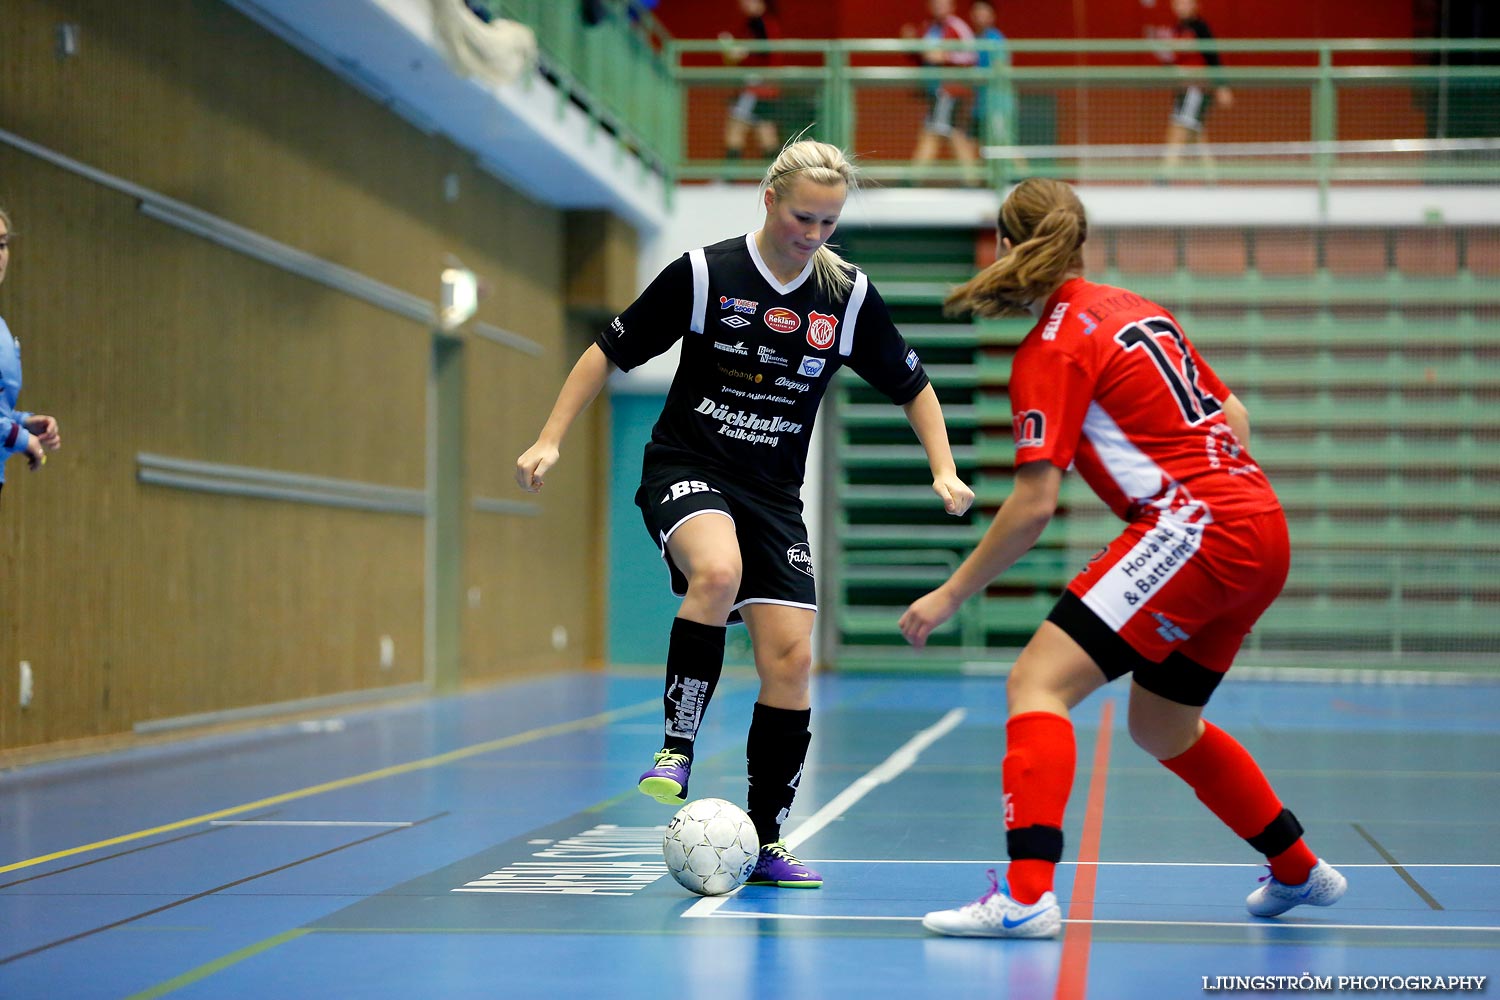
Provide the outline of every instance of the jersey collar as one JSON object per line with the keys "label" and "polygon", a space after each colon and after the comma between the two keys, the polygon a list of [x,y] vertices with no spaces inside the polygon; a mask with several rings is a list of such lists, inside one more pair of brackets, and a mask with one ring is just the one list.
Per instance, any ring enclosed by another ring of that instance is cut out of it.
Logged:
{"label": "jersey collar", "polygon": [[783,284],[777,280],[761,256],[753,232],[745,235],[747,249],[756,268],[767,283],[781,295],[791,294],[804,283],[812,272],[814,267],[814,260],[810,258],[802,272],[789,283]]}

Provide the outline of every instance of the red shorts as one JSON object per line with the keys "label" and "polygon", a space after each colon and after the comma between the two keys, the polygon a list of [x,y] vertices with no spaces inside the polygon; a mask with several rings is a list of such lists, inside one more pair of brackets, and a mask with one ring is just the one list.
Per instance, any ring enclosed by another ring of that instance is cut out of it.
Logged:
{"label": "red shorts", "polygon": [[[1133,522],[1070,583],[1067,591],[1143,660],[1157,665],[1177,654],[1219,675],[1228,670],[1247,633],[1280,592],[1288,574],[1290,549],[1285,516],[1278,510],[1224,523],[1193,524],[1167,517]],[[1059,621],[1071,635],[1075,631]],[[1110,674],[1109,664],[1099,663]]]}

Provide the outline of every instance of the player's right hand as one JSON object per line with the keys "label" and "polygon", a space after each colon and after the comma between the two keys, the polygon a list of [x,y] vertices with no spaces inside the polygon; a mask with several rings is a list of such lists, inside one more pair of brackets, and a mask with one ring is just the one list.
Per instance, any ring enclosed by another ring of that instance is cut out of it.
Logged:
{"label": "player's right hand", "polygon": [[942,587],[930,592],[912,603],[901,617],[898,624],[904,638],[914,647],[922,649],[931,632],[948,620],[956,611],[958,606]]}
{"label": "player's right hand", "polygon": [[41,468],[46,462],[45,454],[41,440],[37,435],[30,435],[26,447],[28,467],[32,472]]}
{"label": "player's right hand", "polygon": [[528,493],[536,493],[544,486],[544,475],[559,459],[559,451],[556,447],[538,442],[521,455],[516,462],[515,478],[519,486]]}

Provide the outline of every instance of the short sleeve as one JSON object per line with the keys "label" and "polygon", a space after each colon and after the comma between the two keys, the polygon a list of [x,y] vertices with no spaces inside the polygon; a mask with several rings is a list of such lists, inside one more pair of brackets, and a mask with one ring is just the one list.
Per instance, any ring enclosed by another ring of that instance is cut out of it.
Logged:
{"label": "short sleeve", "polygon": [[622,370],[628,371],[665,352],[690,328],[694,297],[693,271],[687,255],[682,255],[664,268],[637,299],[596,335],[595,342],[610,361]]}
{"label": "short sleeve", "polygon": [[897,405],[909,404],[930,382],[915,350],[910,349],[894,323],[888,308],[874,286],[870,284],[857,312],[852,315],[846,313],[845,324],[853,323],[852,344],[848,364],[863,379]]}
{"label": "short sleeve", "polygon": [[1095,381],[1071,355],[1049,345],[1021,352],[1017,357],[1010,384],[1017,466],[1034,461],[1046,461],[1065,470],[1072,464],[1082,433],[1083,425],[1093,398]]}

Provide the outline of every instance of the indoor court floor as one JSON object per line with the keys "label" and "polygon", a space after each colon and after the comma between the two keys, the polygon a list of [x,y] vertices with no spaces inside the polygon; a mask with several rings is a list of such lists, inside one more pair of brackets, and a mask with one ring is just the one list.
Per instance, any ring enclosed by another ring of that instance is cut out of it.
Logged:
{"label": "indoor court floor", "polygon": [[[1254,752],[1318,852],[1349,876],[1348,896],[1331,909],[1300,908],[1275,921],[1248,917],[1242,903],[1262,872],[1249,848],[1215,820],[1182,783],[1129,742],[1121,685],[1097,695],[1077,712],[1079,764],[1057,888],[1067,920],[1057,941],[944,940],[922,930],[920,915],[978,897],[1004,856],[998,765],[1003,751],[1004,683],[1000,676],[821,675],[816,682],[812,756],[787,833],[790,844],[826,876],[821,891],[747,887],[728,897],[694,898],[664,873],[659,837],[672,811],[633,790],[660,738],[661,682],[655,675],[615,672],[564,676],[0,772],[0,995],[4,1000],[122,998],[712,998],[971,997],[1123,1000],[1209,996],[1245,977],[1303,976],[1304,989],[1239,989],[1236,994],[1299,993],[1326,976],[1336,993],[1403,996],[1421,991],[1368,989],[1368,976],[1493,977],[1500,965],[1500,682],[1420,683],[1236,679],[1221,686],[1207,714]],[[701,737],[690,797],[744,798],[744,736],[755,688],[749,673],[727,671]],[[1367,988],[1338,990],[1338,977],[1358,977]]]}

